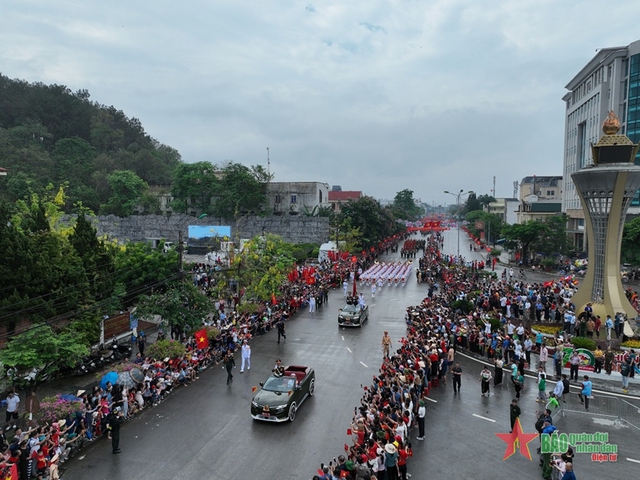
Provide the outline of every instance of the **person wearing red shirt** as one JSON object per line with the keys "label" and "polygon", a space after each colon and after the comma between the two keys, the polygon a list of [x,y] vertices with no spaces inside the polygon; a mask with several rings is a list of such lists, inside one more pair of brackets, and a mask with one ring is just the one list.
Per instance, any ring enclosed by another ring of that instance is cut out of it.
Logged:
{"label": "person wearing red shirt", "polygon": [[409,457],[412,457],[412,451],[410,447],[401,442],[398,449],[398,459],[397,463],[401,480],[407,480],[408,476],[407,473],[407,467],[406,462]]}

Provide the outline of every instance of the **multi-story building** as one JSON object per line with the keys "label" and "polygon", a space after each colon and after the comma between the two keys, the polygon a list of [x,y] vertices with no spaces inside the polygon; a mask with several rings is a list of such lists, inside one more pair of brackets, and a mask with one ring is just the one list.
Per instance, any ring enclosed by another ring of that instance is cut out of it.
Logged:
{"label": "multi-story building", "polygon": [[296,215],[300,214],[313,215],[317,213],[318,208],[323,207],[329,207],[329,185],[325,183],[315,182],[269,182],[267,189],[267,195],[268,213],[276,215]]}
{"label": "multi-story building", "polygon": [[[601,126],[609,111],[613,110],[618,116],[621,123],[621,134],[625,134],[635,143],[640,142],[640,40],[625,47],[614,47],[600,49],[566,86],[567,92],[563,98],[566,110],[565,123],[563,176],[563,196],[562,211],[568,215],[568,231],[575,247],[580,249],[584,248],[584,216],[577,191],[571,178],[571,173],[593,163],[591,145],[597,142],[602,133]],[[631,205],[628,214],[637,215],[640,211],[640,202],[637,195]],[[636,157],[635,163],[640,165],[640,152]]]}
{"label": "multi-story building", "polygon": [[495,202],[490,203],[483,209],[488,212],[498,216],[507,224],[513,224],[517,223],[517,214],[520,202],[517,198],[497,198]]}
{"label": "multi-story building", "polygon": [[517,223],[525,223],[530,220],[541,220],[551,215],[555,215],[561,213],[562,203],[562,185],[563,177],[559,176],[527,176],[520,182],[519,189],[519,205],[517,215]]}

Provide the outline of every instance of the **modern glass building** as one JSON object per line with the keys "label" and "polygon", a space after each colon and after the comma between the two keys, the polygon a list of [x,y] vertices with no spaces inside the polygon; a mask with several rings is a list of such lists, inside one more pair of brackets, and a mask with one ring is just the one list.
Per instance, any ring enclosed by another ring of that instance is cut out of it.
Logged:
{"label": "modern glass building", "polygon": [[[566,107],[563,173],[563,197],[562,210],[569,217],[568,230],[577,249],[584,249],[584,217],[578,193],[575,188],[571,176],[573,172],[593,163],[591,145],[596,143],[602,134],[601,126],[609,110],[613,110],[618,116],[622,126],[620,133],[626,135],[635,143],[640,142],[640,40],[624,47],[601,48],[596,54],[565,87],[568,91],[563,98]],[[628,213],[633,214],[640,214],[640,198],[635,196]],[[635,163],[640,165],[640,152],[636,157]]]}

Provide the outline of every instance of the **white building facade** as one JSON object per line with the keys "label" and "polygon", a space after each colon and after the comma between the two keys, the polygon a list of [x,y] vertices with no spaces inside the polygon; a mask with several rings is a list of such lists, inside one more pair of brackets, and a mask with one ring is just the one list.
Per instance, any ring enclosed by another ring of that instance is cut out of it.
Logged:
{"label": "white building facade", "polygon": [[[566,86],[567,92],[563,98],[566,110],[565,121],[562,202],[562,211],[568,215],[568,230],[574,246],[580,249],[584,248],[584,217],[578,193],[571,178],[572,173],[588,165],[593,164],[591,145],[596,143],[602,134],[601,126],[609,111],[613,110],[618,116],[621,123],[621,134],[625,134],[636,144],[640,139],[640,40],[624,47],[601,48],[597,53]],[[628,214],[636,214],[640,212],[640,203],[636,195]],[[636,164],[640,164],[640,154],[636,158]]]}

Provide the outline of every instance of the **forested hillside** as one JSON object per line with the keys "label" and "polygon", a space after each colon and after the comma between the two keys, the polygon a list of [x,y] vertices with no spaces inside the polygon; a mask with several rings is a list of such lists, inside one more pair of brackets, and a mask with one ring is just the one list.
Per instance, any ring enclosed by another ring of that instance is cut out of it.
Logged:
{"label": "forested hillside", "polygon": [[154,211],[153,198],[144,198],[148,194],[147,185],[171,185],[175,168],[181,163],[180,154],[174,149],[160,143],[147,134],[137,118],[129,118],[120,110],[91,101],[86,90],[73,92],[65,86],[30,83],[0,75],[0,166],[9,170],[10,174],[0,178],[0,199],[12,201],[24,198],[32,192],[41,193],[50,183],[55,188],[66,183],[64,211],[73,212],[79,202],[96,213],[127,214],[124,207],[113,200],[120,190],[134,190],[140,193],[142,203],[148,202],[148,210]]}

